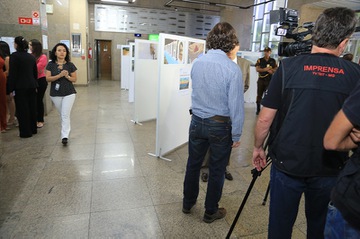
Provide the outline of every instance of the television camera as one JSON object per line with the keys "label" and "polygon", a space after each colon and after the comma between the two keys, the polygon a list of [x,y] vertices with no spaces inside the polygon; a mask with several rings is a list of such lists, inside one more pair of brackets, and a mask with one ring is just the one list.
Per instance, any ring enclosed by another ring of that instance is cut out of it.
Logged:
{"label": "television camera", "polygon": [[292,56],[303,54],[307,54],[311,52],[312,45],[311,40],[303,40],[307,35],[311,34],[315,23],[309,22],[305,23],[301,26],[298,26],[298,14],[297,10],[288,9],[280,8],[280,10],[273,11],[276,13],[271,13],[270,18],[274,19],[275,15],[276,22],[281,25],[275,29],[275,35],[284,37],[289,39],[293,39],[295,42],[280,42],[278,46],[278,55],[287,57]]}

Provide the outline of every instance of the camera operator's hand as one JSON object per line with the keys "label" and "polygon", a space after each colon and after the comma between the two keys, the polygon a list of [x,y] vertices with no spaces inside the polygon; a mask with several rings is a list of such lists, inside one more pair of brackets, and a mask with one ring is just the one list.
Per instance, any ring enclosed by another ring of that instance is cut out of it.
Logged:
{"label": "camera operator's hand", "polygon": [[260,170],[265,167],[267,162],[266,161],[266,155],[264,149],[262,147],[258,148],[254,147],[252,160],[254,168],[255,167],[258,171],[262,171]]}

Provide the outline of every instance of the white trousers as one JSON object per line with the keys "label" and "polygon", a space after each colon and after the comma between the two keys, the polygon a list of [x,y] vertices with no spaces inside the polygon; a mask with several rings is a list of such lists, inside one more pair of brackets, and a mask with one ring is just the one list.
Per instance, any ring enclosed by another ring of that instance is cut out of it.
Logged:
{"label": "white trousers", "polygon": [[70,120],[70,116],[72,108],[73,105],[76,97],[76,94],[70,94],[72,95],[62,96],[50,97],[55,106],[60,114],[61,120],[61,139],[64,138],[69,138],[70,131],[71,129]]}

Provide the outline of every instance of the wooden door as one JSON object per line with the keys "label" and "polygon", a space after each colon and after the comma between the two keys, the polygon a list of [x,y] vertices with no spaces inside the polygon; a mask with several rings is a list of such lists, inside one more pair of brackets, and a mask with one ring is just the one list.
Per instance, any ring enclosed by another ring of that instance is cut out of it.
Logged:
{"label": "wooden door", "polygon": [[112,46],[112,42],[109,40],[99,40],[98,43],[99,48],[98,46],[99,54],[98,52],[99,57],[98,61],[100,74],[99,75],[101,80],[112,80],[112,56],[111,52]]}

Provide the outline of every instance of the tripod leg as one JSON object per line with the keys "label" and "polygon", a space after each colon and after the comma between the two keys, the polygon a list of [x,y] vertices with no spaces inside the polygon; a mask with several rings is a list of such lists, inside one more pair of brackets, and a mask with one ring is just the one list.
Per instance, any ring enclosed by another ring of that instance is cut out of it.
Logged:
{"label": "tripod leg", "polygon": [[246,193],[242,202],[237,213],[235,218],[234,219],[226,237],[226,239],[229,239],[235,226],[242,211],[249,196],[252,189],[257,178],[260,174],[260,173],[262,173],[257,171],[253,173],[253,177],[251,182]]}
{"label": "tripod leg", "polygon": [[270,180],[266,191],[265,197],[264,197],[262,205],[266,205],[266,203],[270,189]]}

